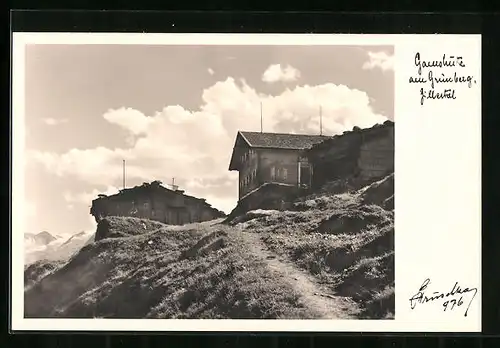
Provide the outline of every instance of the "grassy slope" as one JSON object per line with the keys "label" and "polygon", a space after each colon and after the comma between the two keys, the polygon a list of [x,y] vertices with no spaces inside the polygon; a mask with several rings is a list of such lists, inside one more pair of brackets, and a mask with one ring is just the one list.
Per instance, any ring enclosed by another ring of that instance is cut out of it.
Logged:
{"label": "grassy slope", "polygon": [[64,264],[64,261],[43,260],[39,260],[26,266],[25,267],[24,274],[24,278],[25,290],[29,289],[29,288],[35,284],[43,278],[52,273]]}
{"label": "grassy slope", "polygon": [[256,241],[279,259],[273,266],[280,268],[285,265],[306,281],[313,290],[317,282],[332,294],[351,297],[360,308],[357,315],[364,317],[392,317],[394,310],[394,291],[393,212],[370,203],[382,201],[391,195],[391,190],[376,194],[384,185],[379,184],[362,193],[333,195],[321,194],[296,203],[294,211],[282,212],[273,211],[251,212],[228,225],[212,222],[174,227],[132,218],[110,218],[106,238],[86,246],[67,263],[44,271],[44,278],[31,277],[33,285],[25,290],[25,317],[96,317],[119,318],[313,318],[322,316],[314,308],[311,294],[306,298],[301,288],[293,285],[282,271],[279,277],[264,257],[259,257],[252,247]]}
{"label": "grassy slope", "polygon": [[393,196],[393,176],[375,183],[366,189],[357,192],[334,195],[313,195],[295,204],[295,211],[277,212],[264,211],[251,212],[245,216],[234,220],[233,224],[260,234],[269,249],[277,254],[290,259],[299,267],[311,273],[334,294],[341,296],[348,296],[357,302],[361,309],[359,316],[363,318],[393,318],[394,314],[394,212],[380,207],[387,204],[386,198]]}
{"label": "grassy slope", "polygon": [[[202,223],[183,230],[164,226],[145,234],[128,237],[104,239],[85,247],[63,267],[44,278],[25,293],[25,317],[59,316],[70,317],[146,318],[247,318],[310,317],[314,315],[298,303],[298,295],[281,282],[272,280],[272,275],[263,262],[248,253],[238,235],[229,233],[229,227],[219,224],[212,226],[208,223]],[[114,219],[115,222],[137,224],[136,219],[132,218]]]}

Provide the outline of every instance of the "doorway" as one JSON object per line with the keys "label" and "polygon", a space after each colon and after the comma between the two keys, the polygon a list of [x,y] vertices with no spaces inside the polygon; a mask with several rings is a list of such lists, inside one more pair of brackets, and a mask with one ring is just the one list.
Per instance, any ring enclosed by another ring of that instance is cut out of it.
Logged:
{"label": "doorway", "polygon": [[299,174],[300,172],[299,179],[299,183],[301,187],[304,187],[309,188],[311,184],[311,176],[312,178],[311,168],[309,164],[305,163],[301,163],[299,169]]}

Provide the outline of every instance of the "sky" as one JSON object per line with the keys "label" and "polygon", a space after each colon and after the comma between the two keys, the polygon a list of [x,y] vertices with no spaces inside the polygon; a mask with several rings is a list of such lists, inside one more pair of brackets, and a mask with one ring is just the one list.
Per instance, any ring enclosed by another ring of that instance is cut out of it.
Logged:
{"label": "sky", "polygon": [[394,78],[393,63],[394,51],[392,46],[257,46],[91,45],[26,45],[25,94],[25,123],[26,133],[25,166],[26,232],[35,233],[44,230],[54,234],[70,234],[95,229],[95,222],[89,212],[92,200],[100,193],[113,194],[123,186],[122,163],[126,160],[126,186],[130,187],[155,180],[168,184],[175,178],[175,183],[188,194],[205,199],[215,207],[229,213],[237,203],[237,172],[227,171],[237,130],[260,131],[260,104],[262,103],[263,131],[311,134],[320,134],[319,110],[321,106],[323,118],[323,135],[334,135],[357,126],[364,128],[394,118]]}

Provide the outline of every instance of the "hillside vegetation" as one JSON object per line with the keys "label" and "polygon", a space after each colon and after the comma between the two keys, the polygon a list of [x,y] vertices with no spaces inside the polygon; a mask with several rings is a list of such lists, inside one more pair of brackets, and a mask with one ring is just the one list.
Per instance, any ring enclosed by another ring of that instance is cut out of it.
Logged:
{"label": "hillside vegetation", "polygon": [[183,318],[392,318],[394,314],[394,254],[393,175],[358,191],[339,194],[319,193],[295,202],[292,210],[285,211],[263,210],[251,211],[230,221],[219,220],[182,226],[168,226],[160,223],[132,218],[109,217],[99,224],[95,241],[85,246],[67,262],[47,264],[35,263],[29,270],[29,285],[25,291],[25,317]]}

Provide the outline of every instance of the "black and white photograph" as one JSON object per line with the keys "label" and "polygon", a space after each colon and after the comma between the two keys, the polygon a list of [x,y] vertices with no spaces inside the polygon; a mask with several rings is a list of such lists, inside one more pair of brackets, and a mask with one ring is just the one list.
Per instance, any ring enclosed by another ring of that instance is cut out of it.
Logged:
{"label": "black and white photograph", "polygon": [[395,312],[394,184],[395,124],[394,46],[388,45],[214,45],[28,44],[25,48],[24,94],[25,132],[24,169],[24,318],[175,319],[364,319],[392,320],[398,316]]}

